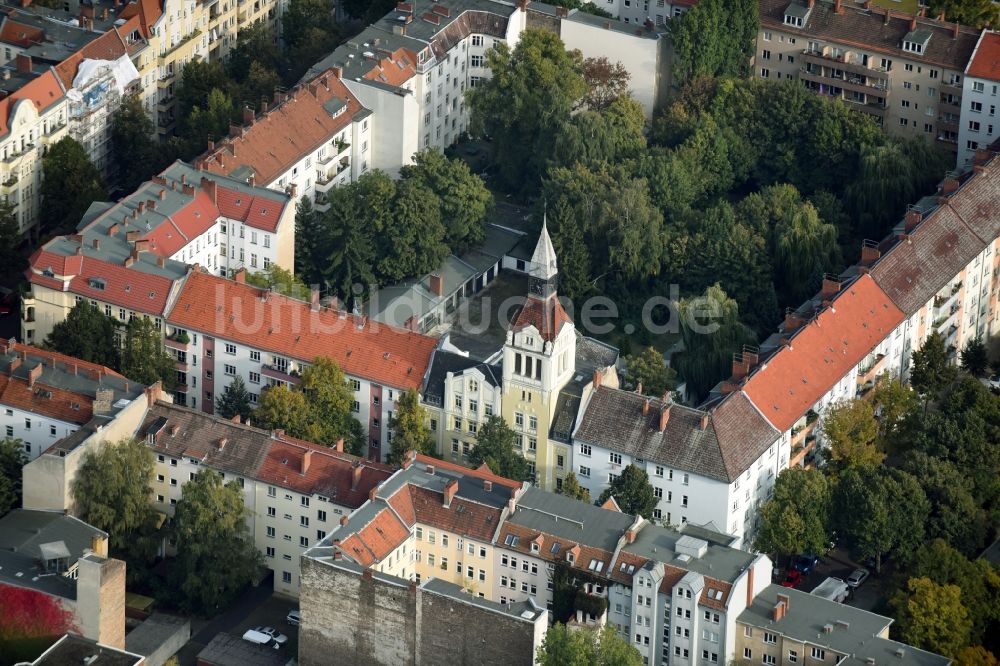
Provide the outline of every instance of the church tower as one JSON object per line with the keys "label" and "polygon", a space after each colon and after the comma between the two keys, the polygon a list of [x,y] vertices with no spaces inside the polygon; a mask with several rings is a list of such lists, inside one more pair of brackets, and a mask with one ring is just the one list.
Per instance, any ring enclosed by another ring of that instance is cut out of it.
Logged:
{"label": "church tower", "polygon": [[543,226],[533,254],[529,271],[529,289],[523,305],[514,318],[508,331],[503,353],[503,387],[502,408],[504,418],[518,434],[522,453],[535,469],[537,485],[552,491],[571,470],[571,453],[564,444],[549,441],[548,437],[560,390],[572,379],[575,368],[576,333],[573,321],[559,302],[557,293],[558,269],[556,254],[543,219]]}

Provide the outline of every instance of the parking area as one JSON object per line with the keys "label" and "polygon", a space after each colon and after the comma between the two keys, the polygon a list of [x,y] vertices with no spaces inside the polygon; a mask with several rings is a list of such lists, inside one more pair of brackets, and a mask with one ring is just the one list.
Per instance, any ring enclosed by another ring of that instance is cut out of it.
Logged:
{"label": "parking area", "polygon": [[[868,568],[852,560],[847,552],[840,548],[835,548],[819,558],[820,562],[811,573],[802,576],[801,581],[796,588],[810,593],[828,577],[834,577],[845,581],[855,569]],[[881,574],[877,575],[869,568],[870,575],[859,587],[853,590],[845,603],[864,610],[877,612],[884,604],[892,574],[892,562],[883,562]],[[782,562],[781,574],[775,577],[775,582],[779,584],[784,580],[786,563]]]}
{"label": "parking area", "polygon": [[197,655],[211,640],[217,633],[224,632],[240,638],[247,629],[263,626],[274,628],[289,639],[280,650],[289,658],[295,658],[298,652],[298,627],[289,625],[286,618],[289,611],[298,608],[298,601],[273,594],[269,585],[267,589],[256,588],[250,591],[234,604],[230,610],[208,622],[200,622],[192,628],[192,638],[180,651],[177,656],[180,666],[193,666],[197,661]]}

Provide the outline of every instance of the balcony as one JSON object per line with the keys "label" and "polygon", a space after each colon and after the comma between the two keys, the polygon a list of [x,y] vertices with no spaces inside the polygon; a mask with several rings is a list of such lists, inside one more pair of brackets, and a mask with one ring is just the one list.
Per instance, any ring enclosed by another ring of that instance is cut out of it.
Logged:
{"label": "balcony", "polygon": [[963,88],[962,83],[947,83],[941,82],[940,88],[941,93],[954,95],[960,98],[963,92]]}
{"label": "balcony", "polygon": [[161,62],[165,63],[165,62],[173,59],[171,56],[175,55],[182,47],[197,39],[201,34],[201,29],[196,29],[164,52],[160,57]]}
{"label": "balcony", "polygon": [[301,379],[299,375],[296,371],[285,368],[283,369],[277,366],[269,364],[261,365],[261,374],[264,376],[282,383],[296,385],[300,383]]}
{"label": "balcony", "polygon": [[961,114],[960,99],[950,99],[942,94],[939,99],[938,108],[941,113],[949,113],[955,116],[960,116]]}
{"label": "balcony", "polygon": [[871,76],[875,74],[885,74],[884,68],[875,68],[867,66],[860,62],[849,57],[841,56],[826,55],[822,52],[816,50],[804,49],[802,53],[804,61],[808,63],[814,63],[826,67],[830,67],[835,62],[837,67],[854,74],[865,76]]}
{"label": "balcony", "polygon": [[887,364],[887,357],[883,354],[878,354],[870,365],[859,370],[856,382],[860,385],[875,381],[882,372]]}
{"label": "balcony", "polygon": [[791,444],[793,451],[796,446],[801,446],[811,436],[817,425],[818,420],[814,420],[802,426],[793,427],[791,435]]}
{"label": "balcony", "polygon": [[874,79],[866,75],[857,75],[831,68],[815,68],[803,67],[800,71],[800,79],[811,81],[821,85],[834,85],[843,89],[864,94],[871,94],[876,91],[882,96],[888,92],[888,86],[885,80]]}
{"label": "balcony", "polygon": [[184,335],[182,336],[173,335],[165,337],[164,342],[167,349],[185,353],[189,352],[191,347],[190,337]]}

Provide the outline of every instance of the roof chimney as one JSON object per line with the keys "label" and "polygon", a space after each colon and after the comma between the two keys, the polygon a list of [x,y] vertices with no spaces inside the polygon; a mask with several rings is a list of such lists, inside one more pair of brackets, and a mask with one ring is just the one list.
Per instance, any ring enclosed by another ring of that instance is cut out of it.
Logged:
{"label": "roof chimney", "polygon": [[949,196],[958,190],[959,182],[955,177],[948,176],[942,181],[941,188],[941,194],[944,196]]}
{"label": "roof chimney", "polygon": [[643,392],[643,386],[641,381],[637,383],[637,385],[635,391],[636,394],[641,395]]}
{"label": "roof chimney", "polygon": [[248,125],[253,123],[255,119],[255,113],[253,108],[249,106],[245,106],[243,110],[243,122]]}
{"label": "roof chimney", "polygon": [[835,0],[835,4],[834,9],[836,14],[841,15],[845,12],[842,6],[842,0]]}
{"label": "roof chimney", "polygon": [[303,454],[301,470],[301,474],[304,475],[308,472],[310,465],[313,452],[311,449],[307,449]]}
{"label": "roof chimney", "polygon": [[426,473],[429,475],[434,475],[435,471],[435,467],[431,464],[427,464],[425,468]]}
{"label": "roof chimney", "polygon": [[223,437],[218,440],[217,445],[217,449],[220,451],[224,450],[225,447],[228,441],[228,439],[224,437]]}
{"label": "roof chimney", "polygon": [[429,288],[432,293],[439,297],[443,296],[443,281],[442,277],[436,274],[431,274],[429,277]]}
{"label": "roof chimney", "polygon": [[787,594],[783,594],[779,593],[776,597],[777,601],[784,604],[784,609],[786,613],[790,608],[790,598]]}
{"label": "roof chimney", "polygon": [[659,432],[664,432],[669,420],[670,416],[671,404],[667,404],[661,408],[660,416],[659,421]]}
{"label": "roof chimney", "polygon": [[347,515],[341,517],[339,522],[340,526],[343,526],[347,524],[348,520],[349,520]]}
{"label": "roof chimney", "polygon": [[445,485],[443,496],[443,504],[444,508],[449,508],[454,497],[458,489],[458,482],[456,479],[452,479]]}
{"label": "roof chimney", "polygon": [[344,452],[344,437],[339,437],[332,448],[336,451],[342,453]]}
{"label": "roof chimney", "polygon": [[860,263],[865,266],[869,266],[880,258],[881,253],[876,244],[872,241],[866,241],[863,242]]}
{"label": "roof chimney", "polygon": [[960,30],[960,24],[957,20],[954,24],[953,29],[953,38],[956,39],[958,38]]}
{"label": "roof chimney", "polygon": [[634,543],[636,536],[636,532],[632,529],[628,529],[625,533],[626,542],[630,544]]}
{"label": "roof chimney", "polygon": [[364,467],[359,463],[353,467],[352,472],[352,483],[351,487],[352,491],[357,489],[359,485],[362,475]]}
{"label": "roof chimney", "polygon": [[706,413],[701,416],[700,425],[700,429],[703,431],[707,430],[709,421],[709,415]]}
{"label": "roof chimney", "polygon": [[790,333],[800,328],[805,322],[805,317],[790,309],[786,314],[783,326],[783,331],[786,333]]}
{"label": "roof chimney", "polygon": [[904,229],[907,233],[911,231],[922,221],[922,212],[916,209],[909,209],[905,216]]}
{"label": "roof chimney", "polygon": [[772,621],[780,621],[784,616],[787,610],[785,605],[783,601],[779,601],[774,607],[772,611]]}
{"label": "roof chimney", "polygon": [[30,369],[28,376],[28,384],[29,388],[33,387],[36,382],[41,375],[43,370],[43,365],[41,363]]}
{"label": "roof chimney", "polygon": [[650,409],[651,399],[647,398],[647,399],[643,401],[642,408],[642,414],[644,415],[648,415]]}
{"label": "roof chimney", "polygon": [[233,276],[234,281],[240,284],[246,284],[246,272],[245,268],[241,268],[235,272]]}
{"label": "roof chimney", "polygon": [[319,310],[320,300],[320,292],[318,287],[313,287],[310,291],[310,307],[313,312],[317,312]]}
{"label": "roof chimney", "polygon": [[177,424],[172,424],[170,428],[170,434],[172,437],[177,435],[179,431],[179,425]]}
{"label": "roof chimney", "polygon": [[209,197],[214,206],[217,202],[217,189],[216,182],[206,177],[202,177],[200,183],[202,189]]}
{"label": "roof chimney", "polygon": [[593,375],[592,383],[595,390],[601,386],[602,379],[602,375],[600,370],[595,369]]}
{"label": "roof chimney", "polygon": [[99,250],[100,248],[100,239],[96,238],[95,237],[92,241],[92,246],[95,250]]}
{"label": "roof chimney", "polygon": [[821,298],[824,300],[830,299],[838,293],[839,293],[841,287],[841,283],[837,280],[824,277],[822,281],[821,294]]}
{"label": "roof chimney", "polygon": [[16,57],[16,68],[19,73],[31,74],[32,70],[32,56],[23,53],[19,53]]}
{"label": "roof chimney", "polygon": [[485,480],[484,479],[483,484],[484,491],[488,492],[492,492],[492,481],[490,480]]}

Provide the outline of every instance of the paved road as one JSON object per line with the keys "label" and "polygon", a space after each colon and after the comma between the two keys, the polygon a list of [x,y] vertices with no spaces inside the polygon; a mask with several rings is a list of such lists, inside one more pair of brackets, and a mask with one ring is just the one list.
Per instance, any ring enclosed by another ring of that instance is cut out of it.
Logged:
{"label": "paved road", "polygon": [[206,645],[217,634],[221,632],[229,632],[239,625],[260,605],[273,595],[273,585],[269,578],[256,587],[250,587],[235,601],[227,611],[214,617],[208,622],[193,636],[191,640]]}

